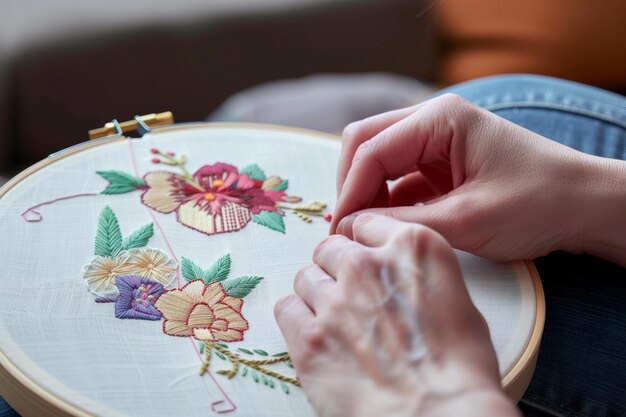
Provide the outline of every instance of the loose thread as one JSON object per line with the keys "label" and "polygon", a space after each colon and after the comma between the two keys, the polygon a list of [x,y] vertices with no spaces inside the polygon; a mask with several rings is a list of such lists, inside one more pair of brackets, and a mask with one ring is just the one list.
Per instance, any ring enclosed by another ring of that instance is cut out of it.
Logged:
{"label": "loose thread", "polygon": [[[207,374],[224,398],[223,400],[215,401],[211,403],[211,409],[214,413],[221,414],[232,412],[236,410],[237,406],[230,398],[209,370],[207,364],[207,368],[202,375]],[[150,209],[146,208],[146,210],[157,227],[166,244],[167,248],[171,255],[178,263],[177,274],[178,286],[180,289],[180,264],[168,239],[162,227]],[[127,139],[127,140],[133,173],[137,176],[139,176],[132,139]],[[204,362],[193,337],[190,336],[189,339],[200,360]],[[226,401],[231,407],[224,409],[219,409],[217,408]],[[205,359],[207,354],[205,351]]]}
{"label": "loose thread", "polygon": [[[80,194],[77,194],[61,197],[55,199],[42,202],[25,210],[21,215],[26,222],[41,222],[43,219],[43,217],[39,211],[35,210],[40,207],[45,205],[49,205],[59,201],[67,200],[75,198],[91,196],[98,196],[98,193],[84,193]],[[37,217],[28,219],[27,215],[29,213],[34,213]]]}

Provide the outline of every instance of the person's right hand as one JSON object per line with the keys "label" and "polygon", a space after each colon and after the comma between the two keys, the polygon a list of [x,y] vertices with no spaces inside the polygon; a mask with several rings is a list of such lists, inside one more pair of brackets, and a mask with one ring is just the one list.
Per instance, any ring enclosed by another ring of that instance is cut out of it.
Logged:
{"label": "person's right hand", "polygon": [[[441,233],[454,247],[493,259],[506,260],[538,257],[557,249],[579,252],[586,250],[611,258],[610,236],[620,239],[615,221],[623,217],[623,192],[614,192],[620,188],[606,180],[617,172],[624,178],[624,162],[589,156],[536,134],[484,110],[457,96],[448,94],[430,100],[413,107],[383,114],[350,125],[345,129],[338,176],[338,200],[331,230],[352,237],[352,221],[362,212],[382,213],[403,221],[425,224]],[[396,179],[396,183],[388,190],[387,181]],[[621,250],[613,259],[619,261]],[[593,234],[603,236],[597,240]]]}

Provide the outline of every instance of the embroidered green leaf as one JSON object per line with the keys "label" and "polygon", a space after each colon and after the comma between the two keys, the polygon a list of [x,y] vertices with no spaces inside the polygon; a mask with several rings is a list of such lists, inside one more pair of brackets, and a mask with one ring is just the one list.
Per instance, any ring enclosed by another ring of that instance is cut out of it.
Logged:
{"label": "embroidered green leaf", "polygon": [[253,215],[253,220],[254,222],[269,228],[278,232],[285,233],[285,226],[283,218],[278,212],[271,212],[263,210],[259,214]]}
{"label": "embroidered green leaf", "polygon": [[123,249],[128,250],[133,248],[137,248],[146,246],[149,240],[154,234],[154,226],[152,222],[141,227],[134,232],[123,241]]}
{"label": "embroidered green leaf", "polygon": [[117,218],[114,212],[109,206],[105,206],[101,212],[99,219],[97,232],[95,242],[95,255],[116,257],[123,249],[123,244],[122,237]]}
{"label": "embroidered green leaf", "polygon": [[216,350],[214,350],[214,352],[217,356],[223,360],[226,360],[226,357],[220,352]]}
{"label": "embroidered green leaf", "polygon": [[268,378],[263,374],[261,374],[261,378],[263,383],[266,385],[268,385]]}
{"label": "embroidered green leaf", "polygon": [[181,272],[184,277],[187,281],[191,281],[199,279],[203,279],[204,271],[196,264],[188,258],[182,257],[181,260]]}
{"label": "embroidered green leaf", "polygon": [[256,164],[251,164],[246,166],[240,170],[240,175],[247,174],[248,174],[250,178],[256,180],[265,181],[267,178],[265,174],[261,168]]}
{"label": "embroidered green leaf", "polygon": [[242,371],[242,377],[245,377],[246,376],[248,372],[248,368],[246,367],[244,367]]}
{"label": "embroidered green leaf", "polygon": [[251,370],[251,375],[253,379],[256,383],[258,383],[260,378],[259,377],[258,373],[254,370]]}
{"label": "embroidered green leaf", "polygon": [[287,189],[288,187],[288,179],[284,179],[286,180],[283,180],[277,185],[272,188],[272,190],[277,191],[283,191]]}
{"label": "embroidered green leaf", "polygon": [[273,389],[275,387],[274,380],[271,378],[267,377],[267,385],[268,385]]}
{"label": "embroidered green leaf", "polygon": [[253,352],[247,349],[243,348],[238,348],[238,350],[249,355],[253,355]]}
{"label": "embroidered green leaf", "polygon": [[109,182],[109,185],[100,194],[121,194],[130,192],[145,186],[144,180],[133,176],[124,172],[115,170],[108,171],[96,171],[97,174]]}
{"label": "embroidered green leaf", "polygon": [[226,344],[218,342],[214,343],[219,346],[224,348],[228,348],[228,346]]}
{"label": "embroidered green leaf", "polygon": [[263,278],[256,276],[243,276],[238,278],[227,280],[222,283],[223,288],[227,294],[233,297],[239,298],[243,298],[249,294],[258,284]]}
{"label": "embroidered green leaf", "polygon": [[253,349],[254,352],[260,355],[264,356],[268,356],[268,353],[266,351],[259,349]]}
{"label": "embroidered green leaf", "polygon": [[274,354],[271,356],[275,357],[288,355],[288,352],[282,352]]}
{"label": "embroidered green leaf", "polygon": [[294,366],[292,362],[291,361],[287,361],[285,362],[286,366],[287,366],[291,368],[294,368]]}
{"label": "embroidered green leaf", "polygon": [[228,253],[217,260],[207,271],[202,274],[202,278],[206,284],[213,282],[218,282],[222,281],[227,278],[231,268],[231,259]]}
{"label": "embroidered green leaf", "polygon": [[205,345],[204,343],[200,345],[199,350],[200,354],[203,354],[205,349]]}
{"label": "embroidered green leaf", "polygon": [[290,392],[289,388],[287,384],[285,382],[281,381],[281,386],[283,390],[286,393],[284,394],[289,394]]}

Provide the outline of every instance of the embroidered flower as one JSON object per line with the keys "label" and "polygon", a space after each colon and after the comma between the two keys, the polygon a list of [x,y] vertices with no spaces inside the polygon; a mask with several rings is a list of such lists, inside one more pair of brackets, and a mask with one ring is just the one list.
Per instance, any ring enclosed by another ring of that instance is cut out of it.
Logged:
{"label": "embroidered flower", "polygon": [[116,278],[115,284],[119,291],[119,295],[116,301],[115,308],[115,317],[122,319],[132,319],[159,320],[162,316],[160,312],[156,309],[154,305],[165,289],[162,284],[151,279],[140,276],[132,275],[123,275]]}
{"label": "embroidered flower", "polygon": [[124,274],[125,269],[124,267],[129,258],[129,253],[125,251],[116,257],[102,256],[98,256],[92,260],[89,264],[85,266],[83,273],[83,277],[86,281],[90,292],[100,297],[107,298],[115,298],[119,293],[115,283],[115,279],[117,275]]}
{"label": "embroidered flower", "polygon": [[128,252],[128,259],[122,269],[124,274],[129,275],[137,275],[146,278],[151,278],[161,283],[164,287],[168,287],[176,280],[177,262],[162,251],[158,249],[147,248],[149,249],[133,249]]}
{"label": "embroidered flower", "polygon": [[210,235],[240,230],[251,220],[252,215],[261,213],[261,211],[274,212],[284,215],[276,206],[281,201],[296,202],[301,199],[287,196],[283,190],[278,190],[282,181],[279,177],[270,177],[264,180],[252,179],[249,173],[240,174],[235,166],[222,163],[211,165],[205,165],[192,175],[160,171],[148,173],[144,178],[147,189],[142,195],[142,202],[147,206],[162,213],[170,213],[176,211],[177,219],[183,225]]}
{"label": "embroidered flower", "polygon": [[224,290],[221,283],[204,284],[203,280],[193,280],[180,289],[165,291],[158,299],[155,304],[156,308],[160,311],[165,319],[163,326],[164,333],[173,336],[191,336],[201,341],[213,341],[234,342],[243,340],[243,332],[248,329],[248,323],[241,313],[243,299],[229,296]]}

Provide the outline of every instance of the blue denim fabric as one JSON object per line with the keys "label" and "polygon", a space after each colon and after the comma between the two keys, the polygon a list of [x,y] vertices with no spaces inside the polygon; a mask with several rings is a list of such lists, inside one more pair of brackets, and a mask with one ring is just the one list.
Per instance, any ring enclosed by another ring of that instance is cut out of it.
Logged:
{"label": "blue denim fabric", "polygon": [[3,400],[0,396],[0,417],[19,417],[19,415]]}
{"label": "blue denim fabric", "polygon": [[[547,309],[545,327],[534,378],[519,406],[526,417],[559,416],[626,416],[626,269],[590,256],[555,253],[535,260],[545,289]],[[576,83],[541,76],[521,75],[505,75],[485,78],[454,86],[439,93],[451,92],[464,97],[504,118],[551,139],[590,154],[626,160],[626,97]]]}

